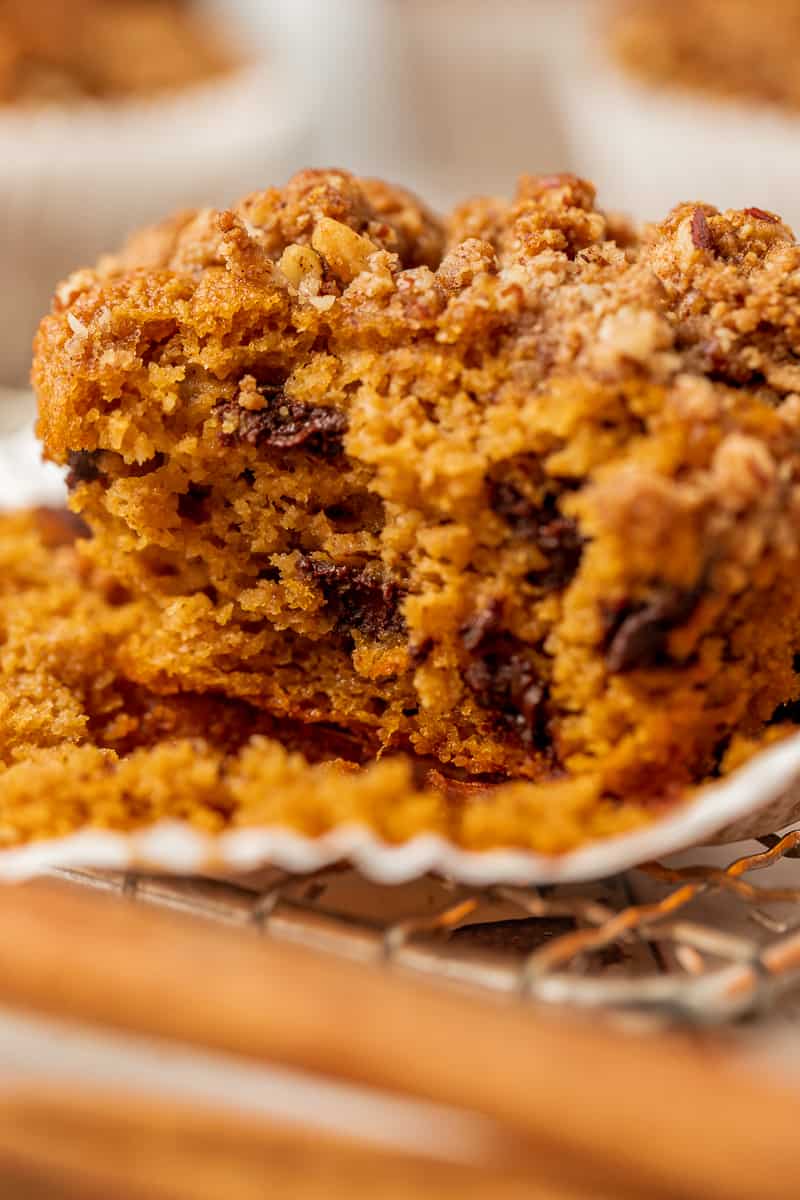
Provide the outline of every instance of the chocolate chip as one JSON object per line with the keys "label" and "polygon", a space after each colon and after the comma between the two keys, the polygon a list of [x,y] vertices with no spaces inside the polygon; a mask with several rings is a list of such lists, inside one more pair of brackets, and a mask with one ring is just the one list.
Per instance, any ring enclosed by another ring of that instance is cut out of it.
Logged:
{"label": "chocolate chip", "polygon": [[548,565],[543,570],[531,572],[527,577],[529,581],[546,591],[560,590],[571,582],[579,567],[582,557],[584,542],[574,521],[566,517],[559,517],[541,526],[536,539],[537,546],[548,558]]}
{"label": "chocolate chip", "polygon": [[756,219],[768,222],[774,224],[781,224],[781,218],[774,214],[757,207],[749,207],[744,210],[746,214]]}
{"label": "chocolate chip", "polygon": [[770,726],[786,723],[794,725],[800,724],[800,701],[796,700],[783,703],[776,708],[768,722]]}
{"label": "chocolate chip", "polygon": [[631,670],[668,665],[668,640],[672,631],[687,621],[695,609],[699,598],[697,590],[685,591],[672,587],[665,587],[651,599],[639,605],[624,604],[605,612],[606,635],[604,641],[606,665],[611,673],[624,673]]}
{"label": "chocolate chip", "polygon": [[393,633],[401,633],[405,627],[400,608],[403,593],[397,583],[373,568],[333,562],[325,559],[303,555],[297,560],[300,572],[319,586],[328,607],[335,619],[337,631],[347,633],[356,629],[370,639],[379,640]]}
{"label": "chocolate chip", "polygon": [[68,473],[66,477],[66,484],[69,491],[73,490],[81,483],[87,483],[106,479],[100,468],[99,463],[102,452],[98,450],[92,451],[81,450],[70,452],[67,457]]}
{"label": "chocolate chip", "polygon": [[178,497],[177,506],[178,515],[183,519],[193,524],[200,524],[208,519],[208,512],[207,501],[213,489],[209,486],[190,483],[188,491]]}
{"label": "chocolate chip", "polygon": [[540,682],[532,665],[514,653],[514,639],[497,640],[484,656],[468,666],[464,675],[465,681],[483,707],[494,712],[502,725],[517,732],[524,743],[544,747],[546,740],[542,726],[545,713],[546,690]]}
{"label": "chocolate chip", "polygon": [[500,479],[489,481],[489,504],[492,510],[507,521],[514,530],[525,533],[531,525],[535,526],[538,507],[514,484],[508,480]]}
{"label": "chocolate chip", "polygon": [[691,235],[694,246],[698,249],[713,252],[715,245],[713,236],[704,211],[699,207],[694,210],[691,222]]}
{"label": "chocolate chip", "polygon": [[534,503],[514,484],[508,480],[490,481],[489,502],[492,509],[506,520],[516,536],[533,542],[548,560],[546,567],[528,573],[527,580],[546,592],[562,589],[570,583],[580,565],[584,542],[575,521],[559,513],[556,498],[549,493],[541,504]]}
{"label": "chocolate chip", "polygon": [[266,407],[253,411],[244,408],[237,403],[227,404],[222,411],[223,424],[235,426],[235,432],[225,432],[220,436],[224,446],[231,446],[241,441],[255,447],[265,446],[278,450],[302,448],[309,453],[328,459],[336,458],[343,453],[343,439],[348,423],[346,414],[337,407],[312,405],[286,399],[281,389],[260,387],[260,391],[267,401]]}
{"label": "chocolate chip", "polygon": [[547,689],[540,679],[530,656],[530,648],[509,632],[502,629],[502,603],[495,598],[461,630],[461,642],[473,658],[464,671],[464,680],[483,707],[493,712],[500,724],[516,733],[524,743],[543,749],[548,745],[546,724],[547,714]]}

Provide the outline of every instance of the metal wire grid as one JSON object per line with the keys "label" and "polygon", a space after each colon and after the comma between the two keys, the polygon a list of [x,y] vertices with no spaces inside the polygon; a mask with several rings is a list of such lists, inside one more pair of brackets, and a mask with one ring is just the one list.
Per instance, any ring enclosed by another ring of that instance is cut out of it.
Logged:
{"label": "metal wire grid", "polygon": [[[577,887],[472,889],[430,875],[413,885],[389,888],[370,883],[343,866],[300,877],[275,872],[242,883],[70,870],[53,872],[67,882],[123,894],[138,900],[298,942],[309,947],[525,999],[643,1016],[656,1023],[718,1025],[772,1007],[780,994],[800,980],[800,887],[755,884],[744,876],[800,857],[800,832],[761,838],[762,849],[722,868],[703,866],[672,869],[654,863],[600,884]],[[716,903],[713,916],[691,920],[691,908],[700,901]],[[635,900],[644,879],[653,899]],[[734,906],[739,906],[738,923],[729,919]]]}
{"label": "metal wire grid", "polygon": [[[312,947],[524,998],[643,1015],[664,1023],[723,1024],[741,1016],[769,1009],[784,991],[800,980],[800,887],[756,886],[743,876],[800,856],[800,830],[762,839],[763,851],[733,861],[726,869],[703,867],[673,871],[656,864],[585,888],[511,888],[469,889],[432,876],[409,889],[379,887],[336,867],[300,878],[273,873],[268,879],[243,884],[71,870],[53,872],[73,884],[109,890],[192,915],[256,929],[269,936],[290,939]],[[4,393],[4,428],[12,426],[31,398]],[[722,903],[703,920],[690,919],[687,912],[712,896]],[[730,913],[738,903],[746,917],[738,932],[730,932]],[[640,902],[642,877],[648,879],[654,897]]]}

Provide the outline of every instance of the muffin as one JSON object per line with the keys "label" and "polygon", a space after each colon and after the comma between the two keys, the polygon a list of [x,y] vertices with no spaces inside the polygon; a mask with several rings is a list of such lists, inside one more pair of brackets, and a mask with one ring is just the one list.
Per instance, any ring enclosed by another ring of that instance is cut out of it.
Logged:
{"label": "muffin", "polygon": [[238,62],[233,49],[194,6],[183,0],[95,0],[35,0],[2,0],[0,7],[0,104],[29,104],[68,103],[88,98],[115,100],[186,87],[232,69]]}
{"label": "muffin", "polygon": [[779,213],[795,227],[800,219],[793,164],[798,134],[798,88],[795,69],[796,51],[800,38],[800,6],[796,0],[769,0],[761,6],[746,0],[669,0],[620,0],[599,6],[586,0],[569,0],[575,18],[571,35],[565,40],[556,84],[569,128],[572,158],[595,179],[609,203],[643,218],[664,209],[677,195],[702,197],[723,208],[757,206]]}
{"label": "muffin", "polygon": [[288,720],[345,727],[382,751],[409,751],[481,780],[592,776],[605,796],[662,798],[718,769],[736,735],[757,737],[799,690],[800,602],[795,584],[800,510],[797,375],[800,252],[789,229],[771,212],[685,204],[642,234],[596,209],[592,187],[573,176],[524,177],[514,201],[471,200],[442,224],[404,190],[330,170],[303,172],[284,187],[250,195],[233,210],[183,215],[133,239],[122,253],[66,280],[38,334],[34,372],[45,453],[68,467],[73,506],[94,531],[85,551],[159,614],[138,624],[120,651],[128,678],[158,693],[219,692]]}
{"label": "muffin", "polygon": [[800,81],[795,67],[800,49],[800,3],[796,0],[767,0],[755,6],[751,0],[679,0],[666,5],[656,0],[625,0],[618,12],[613,35],[615,51],[621,63],[647,82],[719,94],[730,98],[774,104],[789,110],[800,110]]}
{"label": "muffin", "polygon": [[231,14],[230,6],[189,4],[174,0],[75,0],[68,4],[53,0],[4,0],[0,7],[0,201],[4,219],[0,231],[0,385],[23,385],[30,369],[31,340],[56,279],[114,246],[132,229],[184,204],[222,203],[256,184],[263,169],[285,172],[299,154],[306,156],[314,88],[302,94],[293,81],[292,68]]}

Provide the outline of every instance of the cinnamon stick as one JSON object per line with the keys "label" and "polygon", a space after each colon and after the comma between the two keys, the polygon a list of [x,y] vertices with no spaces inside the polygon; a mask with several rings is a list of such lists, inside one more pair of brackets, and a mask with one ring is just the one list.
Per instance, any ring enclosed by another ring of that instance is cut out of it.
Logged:
{"label": "cinnamon stick", "polygon": [[588,1200],[587,1194],[540,1183],[512,1165],[489,1168],[429,1160],[316,1133],[294,1126],[150,1098],[146,1100],[102,1092],[0,1088],[0,1195],[21,1199],[116,1200],[270,1200],[271,1196],[296,1200],[409,1200],[485,1200]]}
{"label": "cinnamon stick", "polygon": [[588,1022],[535,1012],[520,1005],[476,997],[218,927],[48,882],[0,891],[0,1002],[30,1008],[293,1066],[482,1113],[525,1136],[530,1148],[609,1185],[615,1198],[630,1195],[691,1200],[796,1200],[794,1172],[771,1167],[784,1162],[795,1137],[798,1092],[754,1076],[740,1061],[700,1050],[675,1037],[631,1037]]}

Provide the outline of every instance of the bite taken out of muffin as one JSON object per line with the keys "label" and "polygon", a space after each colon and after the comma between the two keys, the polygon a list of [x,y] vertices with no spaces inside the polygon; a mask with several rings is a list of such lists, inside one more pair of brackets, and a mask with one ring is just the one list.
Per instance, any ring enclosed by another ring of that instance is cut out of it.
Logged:
{"label": "bite taken out of muffin", "polygon": [[800,523],[799,248],[780,218],[759,208],[722,212],[703,204],[680,205],[661,224],[638,232],[596,208],[591,186],[572,176],[523,177],[514,201],[470,200],[441,221],[404,190],[332,170],[302,172],[283,188],[250,195],[231,211],[187,213],[133,238],[123,252],[65,280],[38,335],[34,373],[45,453],[68,467],[71,504],[92,530],[79,555],[130,594],[140,613],[114,645],[115,667],[133,687],[161,697],[212,696],[320,736],[333,729],[360,743],[363,756],[416,765],[445,806],[487,810],[512,788],[516,817],[498,821],[488,844],[557,844],[531,831],[567,814],[570,789],[585,789],[584,836],[608,832],[658,813],[756,741],[775,737],[799,690],[800,604],[795,583]]}

